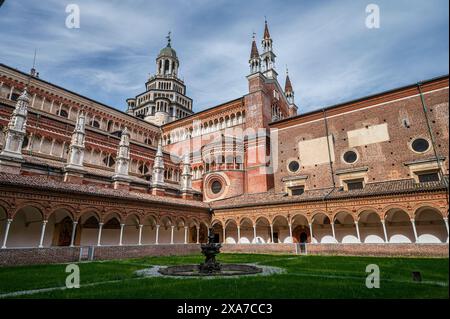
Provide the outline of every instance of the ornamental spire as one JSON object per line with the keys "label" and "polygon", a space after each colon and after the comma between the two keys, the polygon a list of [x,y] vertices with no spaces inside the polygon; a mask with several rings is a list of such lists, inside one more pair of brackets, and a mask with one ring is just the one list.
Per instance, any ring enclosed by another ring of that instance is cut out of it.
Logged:
{"label": "ornamental spire", "polygon": [[250,58],[252,59],[253,58],[258,58],[259,56],[259,54],[255,38],[255,33],[253,33],[253,38],[252,36],[253,40],[252,43],[251,54]]}
{"label": "ornamental spire", "polygon": [[271,38],[268,26],[267,18],[265,18],[265,23],[264,36],[264,40],[265,38],[267,40]]}

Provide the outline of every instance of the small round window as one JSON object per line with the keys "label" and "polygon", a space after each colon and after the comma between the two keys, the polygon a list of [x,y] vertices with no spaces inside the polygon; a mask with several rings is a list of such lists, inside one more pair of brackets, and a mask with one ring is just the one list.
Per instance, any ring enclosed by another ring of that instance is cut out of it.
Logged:
{"label": "small round window", "polygon": [[297,172],[299,170],[300,166],[298,161],[291,161],[288,165],[289,170],[292,172]]}
{"label": "small round window", "polygon": [[345,162],[350,164],[356,162],[358,157],[356,153],[357,152],[352,151],[348,151],[344,153],[343,158]]}
{"label": "small round window", "polygon": [[211,185],[211,189],[212,193],[216,194],[220,193],[220,192],[222,189],[222,184],[218,181],[214,181]]}
{"label": "small round window", "polygon": [[429,143],[426,139],[420,138],[418,138],[414,140],[411,145],[412,149],[416,152],[422,153],[427,151],[429,148]]}

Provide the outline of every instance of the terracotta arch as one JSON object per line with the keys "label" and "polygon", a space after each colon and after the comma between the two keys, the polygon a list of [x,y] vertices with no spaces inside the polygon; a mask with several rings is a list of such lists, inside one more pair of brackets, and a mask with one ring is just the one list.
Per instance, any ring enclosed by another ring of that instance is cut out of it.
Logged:
{"label": "terracotta arch", "polygon": [[356,220],[359,220],[362,213],[366,212],[367,211],[372,211],[376,213],[381,217],[379,213],[379,209],[378,209],[374,207],[369,206],[366,206],[359,208],[356,213]]}
{"label": "terracotta arch", "polygon": [[41,215],[42,219],[45,219],[47,214],[45,213],[47,209],[41,204],[37,202],[30,202],[32,201],[23,203],[17,207],[14,211],[12,215],[12,219],[14,219],[14,218],[19,211],[27,207],[32,207],[38,210]]}
{"label": "terracotta arch", "polygon": [[383,219],[386,219],[387,215],[392,209],[396,209],[404,211],[410,218],[413,218],[414,215],[411,212],[407,207],[400,205],[388,205],[382,209],[382,213]]}
{"label": "terracotta arch", "polygon": [[293,224],[296,218],[302,216],[300,217],[304,217],[306,219],[307,223],[310,223],[311,222],[307,215],[303,213],[296,213],[298,214],[294,214],[291,218],[290,220],[291,224]]}
{"label": "terracotta arch", "polygon": [[335,221],[337,216],[340,214],[345,213],[349,215],[353,218],[354,221],[357,220],[357,216],[355,216],[355,214],[349,210],[345,209],[335,209],[332,214],[330,219],[331,221]]}
{"label": "terracotta arch", "polygon": [[[430,203],[422,203],[414,206],[412,209],[414,216],[415,217],[420,209],[427,208],[437,211],[442,217],[442,218],[447,217],[446,213],[443,213],[441,207],[438,206]],[[446,211],[447,213],[448,215],[448,211]]]}
{"label": "terracotta arch", "polygon": [[324,211],[319,211],[321,210],[312,212],[310,219],[310,222],[313,223],[316,216],[321,215],[323,215],[327,217],[331,220],[330,216]]}
{"label": "terracotta arch", "polygon": [[101,222],[105,223],[105,224],[113,218],[115,218],[120,222],[118,223],[123,223],[123,219],[121,215],[118,213],[114,211],[115,212],[109,212],[103,215],[101,219]]}
{"label": "terracotta arch", "polygon": [[271,225],[271,221],[268,217],[264,216],[258,216],[255,218],[254,225],[257,225],[259,221],[264,220],[266,221],[269,226]]}
{"label": "terracotta arch", "polygon": [[1,200],[0,201],[0,207],[3,208],[6,214],[6,216],[8,219],[12,218],[11,215],[11,205],[5,201]]}
{"label": "terracotta arch", "polygon": [[215,219],[211,222],[211,226],[213,226],[217,224],[218,224],[222,227],[224,226],[221,220],[217,219]]}
{"label": "terracotta arch", "polygon": [[60,210],[64,210],[68,212],[73,222],[74,221],[76,220],[76,211],[72,206],[64,204],[61,204],[54,207],[52,207],[48,215],[48,217],[49,217],[57,211]]}
{"label": "terracotta arch", "polygon": [[290,221],[289,218],[283,215],[277,215],[273,217],[271,222],[272,226],[274,224],[276,219],[281,218],[285,220],[288,225]]}

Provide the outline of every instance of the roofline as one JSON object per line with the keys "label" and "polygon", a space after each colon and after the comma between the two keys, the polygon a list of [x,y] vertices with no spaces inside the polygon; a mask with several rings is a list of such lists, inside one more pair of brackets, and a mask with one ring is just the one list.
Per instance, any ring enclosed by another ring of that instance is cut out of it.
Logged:
{"label": "roofline", "polygon": [[199,112],[195,112],[192,114],[188,116],[178,120],[167,123],[162,125],[161,128],[164,128],[173,124],[177,124],[179,122],[198,115],[202,114],[214,109],[219,108],[231,103],[239,101],[244,99],[244,96],[241,96],[241,97],[228,101],[212,107],[206,109]]}
{"label": "roofline", "polygon": [[422,193],[439,192],[443,192],[447,190],[443,185],[440,189],[439,187],[428,189],[415,189],[395,191],[391,191],[388,193],[364,194],[365,195],[350,194],[347,196],[326,198],[320,197],[302,200],[300,198],[299,200],[287,201],[275,200],[271,202],[257,203],[258,204],[253,203],[231,204],[220,206],[218,202],[216,207],[215,202],[210,203],[212,207],[213,211],[220,210],[226,210],[239,208],[258,207],[278,205],[289,205],[307,203],[321,202],[325,201],[329,202],[333,202],[357,198],[382,197],[393,195],[402,195]]}
{"label": "roofline", "polygon": [[409,89],[425,84],[441,80],[448,79],[450,74],[445,74],[447,75],[442,75],[425,80],[419,81],[415,83],[403,86],[388,90],[376,93],[351,100],[332,105],[304,113],[298,115],[293,117],[290,117],[269,123],[270,126],[295,120],[300,118],[318,113],[329,110],[334,109],[347,105],[360,102],[392,93],[403,90]]}
{"label": "roofline", "polygon": [[[138,121],[154,127],[154,128],[159,129],[160,127],[156,125],[149,122],[147,122],[137,117],[131,115],[125,112],[113,107],[80,94],[60,86],[37,77],[31,77],[35,80],[37,80],[44,83],[52,86],[56,88],[77,96],[110,109],[120,113],[125,116],[129,117]],[[24,72],[20,70],[4,64],[0,62],[0,67],[4,67],[12,71],[17,72],[25,76],[30,76],[29,74]]]}

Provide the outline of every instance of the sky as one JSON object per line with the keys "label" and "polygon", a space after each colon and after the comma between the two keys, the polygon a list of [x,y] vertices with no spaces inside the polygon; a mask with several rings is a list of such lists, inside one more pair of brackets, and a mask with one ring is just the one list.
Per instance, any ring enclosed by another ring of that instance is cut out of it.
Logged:
{"label": "sky", "polygon": [[[308,0],[161,0],[6,0],[0,8],[0,63],[28,72],[32,65],[35,48],[37,52],[36,68],[42,79],[124,111],[126,107],[125,100],[145,91],[144,85],[150,74],[155,73],[155,58],[165,45],[167,32],[172,31],[172,45],[181,61],[179,75],[187,84],[187,95],[193,99],[193,110],[197,112],[245,95],[248,91],[247,75],[252,36],[255,31],[260,51],[265,17],[267,17],[272,38],[280,84],[284,87],[286,66],[295,91],[295,100],[300,113],[310,111],[449,73],[449,0],[367,0]],[[68,29],[65,24],[67,4],[77,4],[80,10],[80,28]],[[380,28],[366,28],[366,6],[372,3],[378,5],[380,12]]]}

